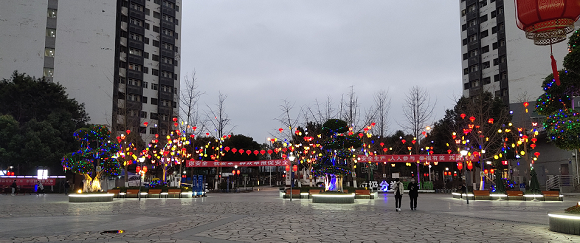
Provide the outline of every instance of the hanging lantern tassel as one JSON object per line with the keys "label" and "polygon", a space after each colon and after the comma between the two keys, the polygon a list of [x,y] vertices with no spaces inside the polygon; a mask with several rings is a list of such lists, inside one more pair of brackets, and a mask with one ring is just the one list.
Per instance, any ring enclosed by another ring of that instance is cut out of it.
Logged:
{"label": "hanging lantern tassel", "polygon": [[551,63],[554,79],[556,83],[557,86],[560,86],[560,82],[559,75],[558,71],[557,66],[556,60],[554,58],[552,54],[551,55]]}

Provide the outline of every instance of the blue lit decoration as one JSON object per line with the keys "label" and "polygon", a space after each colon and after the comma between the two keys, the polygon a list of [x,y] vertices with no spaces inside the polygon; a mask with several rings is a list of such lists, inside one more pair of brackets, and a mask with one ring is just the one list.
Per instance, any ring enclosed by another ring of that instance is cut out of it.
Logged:
{"label": "blue lit decoration", "polygon": [[[73,134],[76,140],[80,142],[81,148],[77,151],[66,155],[61,159],[61,164],[64,168],[68,169],[77,174],[85,175],[85,179],[89,180],[89,182],[98,181],[99,176],[115,176],[119,175],[121,171],[121,167],[119,161],[112,156],[118,152],[120,148],[118,144],[111,140],[110,136],[110,132],[106,126],[102,125],[93,125],[88,128],[83,128],[79,129]],[[101,167],[100,171],[96,170]],[[99,185],[97,189],[101,189]]]}
{"label": "blue lit decoration", "polygon": [[380,190],[384,192],[387,192],[389,187],[389,183],[385,182],[387,181],[382,181],[380,184],[381,188]]}
{"label": "blue lit decoration", "polygon": [[347,162],[355,157],[354,156],[353,152],[363,145],[359,136],[355,135],[351,128],[350,129],[346,122],[338,119],[330,119],[323,124],[321,138],[321,153],[322,155],[318,161],[312,165],[312,170],[315,175],[323,176],[329,181],[326,181],[334,184],[332,186],[327,184],[327,190],[337,190],[335,183],[340,182],[337,177],[341,178],[351,173],[351,169]]}

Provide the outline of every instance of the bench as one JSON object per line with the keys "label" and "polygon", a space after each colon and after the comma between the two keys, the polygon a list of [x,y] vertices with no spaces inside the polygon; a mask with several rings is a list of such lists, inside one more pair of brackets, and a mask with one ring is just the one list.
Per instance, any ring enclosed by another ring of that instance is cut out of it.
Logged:
{"label": "bench", "polygon": [[355,192],[355,199],[373,199],[373,196],[371,195],[370,190],[356,189]]}
{"label": "bench", "polygon": [[151,195],[157,195],[158,199],[160,197],[162,190],[163,189],[149,189],[148,192],[148,197],[151,197]]}
{"label": "bench", "polygon": [[524,196],[522,191],[506,191],[508,201],[509,200],[524,200]]}
{"label": "bench", "polygon": [[172,197],[177,197],[178,199],[181,195],[181,189],[168,189],[167,195]]}
{"label": "bench", "polygon": [[107,193],[112,194],[114,194],[114,197],[119,197],[119,195],[121,191],[120,189],[111,189],[107,191]]}
{"label": "bench", "polygon": [[138,192],[139,194],[139,189],[127,189],[126,193],[126,197],[139,197]]}
{"label": "bench", "polygon": [[299,189],[286,189],[285,193],[284,198],[290,198],[291,193],[292,194],[292,198],[299,198],[301,197],[300,193],[301,193]]}
{"label": "bench", "polygon": [[308,194],[309,198],[312,198],[312,195],[316,194],[320,194],[323,190],[324,189],[309,189],[309,193],[308,191],[309,195]]}
{"label": "bench", "polygon": [[563,201],[563,197],[560,197],[560,195],[559,191],[542,191],[542,195],[544,196],[544,201]]}
{"label": "bench", "polygon": [[474,200],[489,200],[491,199],[490,192],[489,190],[474,190],[473,192]]}

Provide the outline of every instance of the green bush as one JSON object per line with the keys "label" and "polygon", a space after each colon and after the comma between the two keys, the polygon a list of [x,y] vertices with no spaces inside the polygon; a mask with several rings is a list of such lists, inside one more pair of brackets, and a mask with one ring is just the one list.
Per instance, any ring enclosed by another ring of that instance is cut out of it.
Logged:
{"label": "green bush", "polygon": [[578,205],[574,206],[573,206],[566,209],[565,212],[573,214],[580,214],[580,206]]}

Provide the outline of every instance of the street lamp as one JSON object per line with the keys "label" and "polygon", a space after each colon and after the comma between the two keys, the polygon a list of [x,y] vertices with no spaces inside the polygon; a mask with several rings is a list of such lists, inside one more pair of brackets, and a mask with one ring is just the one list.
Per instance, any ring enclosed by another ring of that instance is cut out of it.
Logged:
{"label": "street lamp", "polygon": [[468,194],[467,179],[467,165],[465,164],[466,162],[466,157],[468,153],[469,152],[465,150],[461,150],[460,153],[463,158],[463,162],[465,165],[465,174],[464,172],[465,180],[465,191],[467,204],[469,204]]}
{"label": "street lamp", "polygon": [[[140,172],[139,173],[139,181],[140,179],[139,189],[138,196],[140,202],[141,196],[141,190],[142,184],[142,180]],[[142,165],[145,159],[145,157],[142,157],[138,159],[140,163],[141,168],[143,167]]]}
{"label": "street lamp", "polygon": [[290,170],[289,172],[291,188],[290,195],[290,201],[292,201],[293,182],[292,177],[292,171],[293,161],[294,161],[296,157],[292,155],[291,153],[289,157],[290,163]]}

